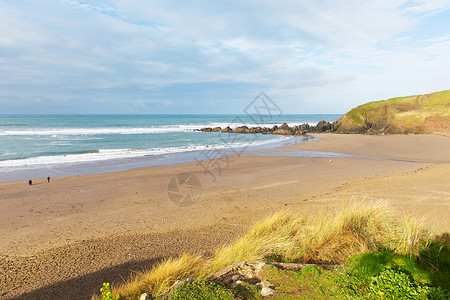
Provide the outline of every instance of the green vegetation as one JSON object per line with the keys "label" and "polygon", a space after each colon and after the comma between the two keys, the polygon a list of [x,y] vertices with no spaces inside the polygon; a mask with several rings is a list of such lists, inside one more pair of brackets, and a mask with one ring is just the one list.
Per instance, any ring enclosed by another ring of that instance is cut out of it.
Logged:
{"label": "green vegetation", "polygon": [[[371,252],[351,257],[343,266],[326,270],[314,265],[307,266],[300,270],[282,270],[270,265],[265,268],[259,279],[268,281],[275,285],[275,291],[271,299],[448,299],[448,292],[439,286],[434,286],[432,282],[433,274],[433,269],[428,267],[417,259],[406,256],[395,255],[389,252]],[[167,297],[168,300],[195,299],[262,299],[259,288],[254,285],[245,282],[234,289],[227,288],[212,281],[201,280],[178,287]]]}
{"label": "green vegetation", "polygon": [[444,299],[444,294],[441,288],[430,287],[417,282],[413,280],[411,274],[399,268],[387,267],[377,276],[373,277],[367,293],[375,298],[406,299]]}
{"label": "green vegetation", "polygon": [[[354,256],[349,259],[344,266],[328,270],[312,265],[297,271],[279,269],[273,266],[268,266],[261,275],[260,280],[267,280],[276,286],[272,299],[403,299],[446,299],[448,293],[440,286],[433,286],[433,277],[437,274],[444,279],[449,279],[441,272],[448,272],[448,268],[436,270],[430,265],[408,256],[395,255],[389,252],[372,252]],[[250,284],[245,283],[234,289],[228,289],[219,284],[212,281],[201,280],[175,289],[168,299],[261,299],[260,290]],[[442,251],[440,256],[445,256]]]}
{"label": "green vegetation", "polygon": [[425,133],[442,132],[447,133],[450,131],[450,90],[424,95],[392,98],[387,100],[370,102],[352,109],[340,119],[336,122],[334,127],[337,132],[348,133]]}
{"label": "green vegetation", "polygon": [[198,280],[194,282],[182,285],[174,290],[168,297],[169,300],[183,300],[187,299],[208,300],[230,300],[235,299],[234,294],[231,290],[226,288],[222,285],[213,281],[203,280]]}
{"label": "green vegetation", "polygon": [[113,296],[111,290],[111,288],[110,283],[104,283],[102,288],[100,290],[102,294],[102,300],[119,300],[120,296],[118,295]]}
{"label": "green vegetation", "polygon": [[[345,269],[349,284],[345,285],[346,289],[354,291],[348,293],[359,297],[381,299],[445,299],[444,292],[448,287],[448,266],[444,262],[449,258],[447,252],[443,251],[436,257],[438,264],[434,265],[422,257],[421,258],[397,255],[387,252],[377,252],[361,254],[353,257],[348,260],[346,264]],[[434,246],[449,249],[448,245],[446,246],[439,242],[433,241]]]}
{"label": "green vegetation", "polygon": [[[179,258],[166,260],[148,272],[139,273],[124,284],[113,289],[114,294],[120,295],[120,299],[137,299],[144,292],[157,296],[163,295],[176,280],[191,278],[203,279],[236,262],[243,261],[265,261],[274,260],[286,262],[341,264],[340,268],[325,270],[312,266],[299,271],[279,270],[271,267],[266,268],[260,280],[267,280],[276,285],[275,292],[271,299],[350,298],[366,298],[396,299],[398,295],[441,299],[448,288],[450,273],[450,254],[448,233],[436,238],[436,233],[423,228],[423,220],[408,216],[400,217],[384,203],[364,203],[358,204],[354,203],[339,211],[331,211],[307,217],[281,212],[253,226],[249,233],[233,243],[218,250],[209,258],[184,254]],[[224,300],[232,296],[237,299],[260,299],[259,291],[254,284],[244,282],[232,291],[218,284],[203,280],[199,280],[191,284],[176,288],[170,296],[191,295],[192,299],[210,299],[208,298],[196,298],[192,295],[210,295],[218,292]]]}

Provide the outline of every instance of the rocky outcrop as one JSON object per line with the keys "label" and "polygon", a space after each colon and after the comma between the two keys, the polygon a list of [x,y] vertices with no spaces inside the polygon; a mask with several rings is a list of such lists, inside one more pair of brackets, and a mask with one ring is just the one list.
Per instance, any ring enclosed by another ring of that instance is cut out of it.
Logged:
{"label": "rocky outcrop", "polygon": [[436,133],[446,135],[450,135],[450,90],[428,94],[396,98],[380,101],[370,102],[352,109],[338,120],[332,123],[325,121],[320,121],[315,127],[308,124],[295,125],[291,127],[285,123],[279,126],[273,126],[272,128],[262,127],[253,127],[241,126],[234,129],[227,127],[223,129],[219,127],[213,128],[203,128],[198,131],[206,132],[247,133],[255,133],[285,135],[303,135],[307,133],[321,133],[325,132],[346,133],[373,134],[424,133]]}
{"label": "rocky outcrop", "polygon": [[222,128],[218,127],[212,128],[208,127],[196,130],[198,131],[207,132],[239,133],[253,134],[258,133],[266,134],[287,135],[303,135],[307,133],[312,133],[333,132],[333,126],[330,122],[324,121],[320,121],[316,126],[312,126],[308,124],[295,125],[291,127],[285,123],[279,126],[276,125],[271,128],[265,127],[253,127],[241,126],[234,129],[228,127]]}
{"label": "rocky outcrop", "polygon": [[421,133],[436,133],[446,135],[450,135],[450,90],[430,94],[397,98],[380,101],[370,102],[352,109],[338,120],[332,123],[325,121],[320,121],[317,125],[313,126],[306,124],[296,125],[291,127],[285,123],[279,126],[267,127],[253,127],[241,126],[233,129],[229,127],[223,128],[218,127],[212,128],[208,127],[197,130],[204,132],[247,133],[255,133],[285,135],[303,135],[309,133],[322,133],[326,132],[345,133],[374,134]]}

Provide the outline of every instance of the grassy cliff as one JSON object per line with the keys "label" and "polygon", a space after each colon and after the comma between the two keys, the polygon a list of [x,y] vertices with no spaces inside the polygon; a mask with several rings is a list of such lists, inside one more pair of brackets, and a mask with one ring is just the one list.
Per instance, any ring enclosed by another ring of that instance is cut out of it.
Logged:
{"label": "grassy cliff", "polygon": [[352,109],[341,118],[333,124],[334,131],[341,133],[370,133],[374,134],[385,133],[435,133],[450,134],[450,90],[428,94],[394,98],[386,100],[370,102]]}

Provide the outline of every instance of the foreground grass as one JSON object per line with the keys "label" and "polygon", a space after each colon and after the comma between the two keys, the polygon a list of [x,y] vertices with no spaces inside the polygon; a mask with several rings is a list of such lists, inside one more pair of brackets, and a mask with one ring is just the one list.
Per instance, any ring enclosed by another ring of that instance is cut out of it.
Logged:
{"label": "foreground grass", "polygon": [[[427,280],[417,279],[420,284],[442,286],[449,274],[444,274],[440,265],[448,263],[440,260],[440,255],[445,247],[445,242],[433,242],[434,233],[424,229],[422,220],[406,216],[400,218],[384,203],[379,202],[368,204],[353,204],[338,211],[307,217],[284,212],[276,214],[259,223],[255,224],[247,234],[233,243],[218,250],[209,258],[184,254],[180,258],[166,260],[148,272],[139,273],[124,284],[113,288],[112,293],[123,299],[138,299],[143,292],[157,296],[165,292],[175,281],[189,278],[204,278],[238,261],[250,261],[269,260],[293,262],[343,264],[351,257],[365,253],[386,253],[384,264],[374,263],[381,266],[392,265],[394,258],[404,257],[428,270]],[[361,280],[360,285],[370,286],[370,279],[385,270],[377,269],[372,272],[361,272],[364,276],[348,271],[343,272]],[[239,298],[251,299],[252,292],[248,291],[248,297]],[[404,263],[399,266],[404,269],[408,264]]]}

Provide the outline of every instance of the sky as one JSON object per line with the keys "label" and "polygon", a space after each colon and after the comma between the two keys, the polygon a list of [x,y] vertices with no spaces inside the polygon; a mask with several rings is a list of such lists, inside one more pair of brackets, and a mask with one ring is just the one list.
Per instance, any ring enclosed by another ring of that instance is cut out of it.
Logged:
{"label": "sky", "polygon": [[282,0],[212,1],[190,0],[104,0],[87,1],[71,0],[0,0],[0,114],[33,113],[64,114],[86,113],[191,114],[239,114],[263,90],[285,113],[306,114],[344,113],[353,107],[371,101],[450,89],[450,0]]}

